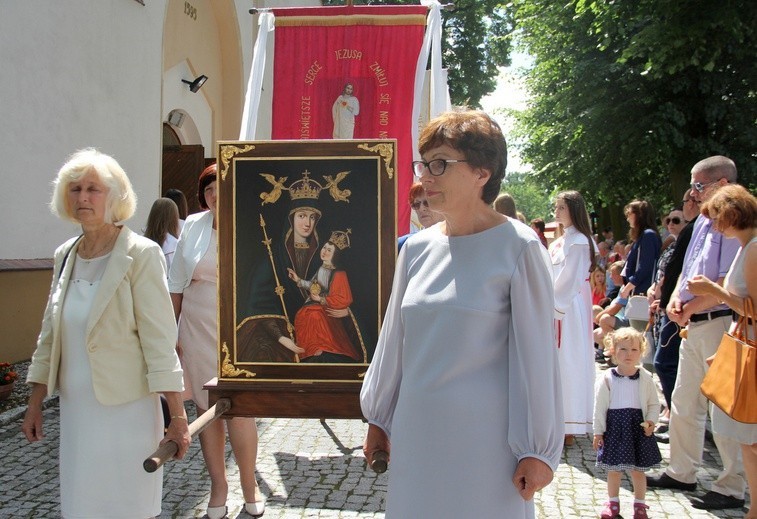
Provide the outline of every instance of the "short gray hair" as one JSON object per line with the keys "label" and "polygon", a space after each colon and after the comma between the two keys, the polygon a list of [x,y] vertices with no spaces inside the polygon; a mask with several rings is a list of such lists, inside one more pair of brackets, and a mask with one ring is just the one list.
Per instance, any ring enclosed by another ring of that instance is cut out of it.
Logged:
{"label": "short gray hair", "polygon": [[728,183],[736,183],[738,178],[737,169],[735,163],[730,158],[720,155],[716,155],[704,159],[695,164],[692,169],[692,174],[696,172],[703,172],[708,180],[713,182],[725,178]]}

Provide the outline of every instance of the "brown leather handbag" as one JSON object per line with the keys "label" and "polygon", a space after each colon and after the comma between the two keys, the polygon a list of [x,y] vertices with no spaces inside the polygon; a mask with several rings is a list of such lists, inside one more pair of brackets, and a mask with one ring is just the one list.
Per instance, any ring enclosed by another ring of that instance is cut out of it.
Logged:
{"label": "brown leather handbag", "polygon": [[[701,391],[711,402],[736,421],[753,424],[757,424],[757,344],[755,340],[757,329],[753,304],[747,296],[744,300],[744,312],[732,334],[725,332],[713,361],[700,387]],[[752,330],[751,336],[749,332],[750,325]]]}

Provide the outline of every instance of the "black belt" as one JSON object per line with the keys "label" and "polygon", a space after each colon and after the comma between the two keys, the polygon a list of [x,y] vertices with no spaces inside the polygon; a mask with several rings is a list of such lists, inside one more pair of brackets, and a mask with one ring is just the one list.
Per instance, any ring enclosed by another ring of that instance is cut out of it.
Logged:
{"label": "black belt", "polygon": [[[733,312],[733,314],[732,318],[733,322],[738,322],[742,317],[741,315],[736,312]],[[753,320],[750,316],[746,318],[746,323],[749,327],[753,325]]]}
{"label": "black belt", "polygon": [[723,309],[725,310],[720,310],[706,313],[694,314],[690,317],[690,322],[694,322],[707,321],[726,316],[733,316],[733,311],[729,309]]}

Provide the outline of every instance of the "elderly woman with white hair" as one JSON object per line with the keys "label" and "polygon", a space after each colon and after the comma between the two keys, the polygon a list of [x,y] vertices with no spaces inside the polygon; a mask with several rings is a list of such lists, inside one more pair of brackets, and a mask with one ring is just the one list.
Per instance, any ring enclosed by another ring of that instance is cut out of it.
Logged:
{"label": "elderly woman with white hair", "polygon": [[[75,153],[58,173],[51,205],[52,211],[61,218],[81,225],[83,233],[60,246],[55,252],[52,285],[37,345],[26,381],[33,387],[22,429],[30,443],[43,439],[42,400],[58,388],[60,395],[60,478],[62,517],[146,518],[161,514],[162,470],[149,474],[142,469],[140,460],[153,451],[159,442],[174,441],[178,446],[178,459],[185,455],[190,439],[181,393],[183,386],[181,369],[176,350],[177,330],[167,286],[165,262],[161,247],[119,223],[133,216],[137,199],[124,171],[113,158],[90,148]],[[166,396],[172,418],[166,436],[158,393]]]}

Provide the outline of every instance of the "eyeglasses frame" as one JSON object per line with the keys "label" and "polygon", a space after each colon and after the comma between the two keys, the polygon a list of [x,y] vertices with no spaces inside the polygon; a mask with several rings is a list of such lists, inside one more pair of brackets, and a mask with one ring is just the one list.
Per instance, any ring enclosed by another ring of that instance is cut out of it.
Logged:
{"label": "eyeglasses frame", "polygon": [[[450,163],[465,163],[469,160],[458,159],[434,159],[430,161],[417,160],[419,161],[413,161],[412,164],[413,173],[416,178],[420,178],[422,174],[422,170],[420,175],[417,170],[419,165],[423,165],[423,168],[428,170],[430,175],[437,177],[443,175],[446,171],[447,165]],[[430,164],[436,162],[442,162],[443,166],[441,172],[437,174],[432,171]]]}
{"label": "eyeglasses frame", "polygon": [[705,189],[707,187],[720,181],[718,180],[706,183],[696,182],[690,184],[690,188],[693,190],[697,191],[698,193],[702,193]]}

